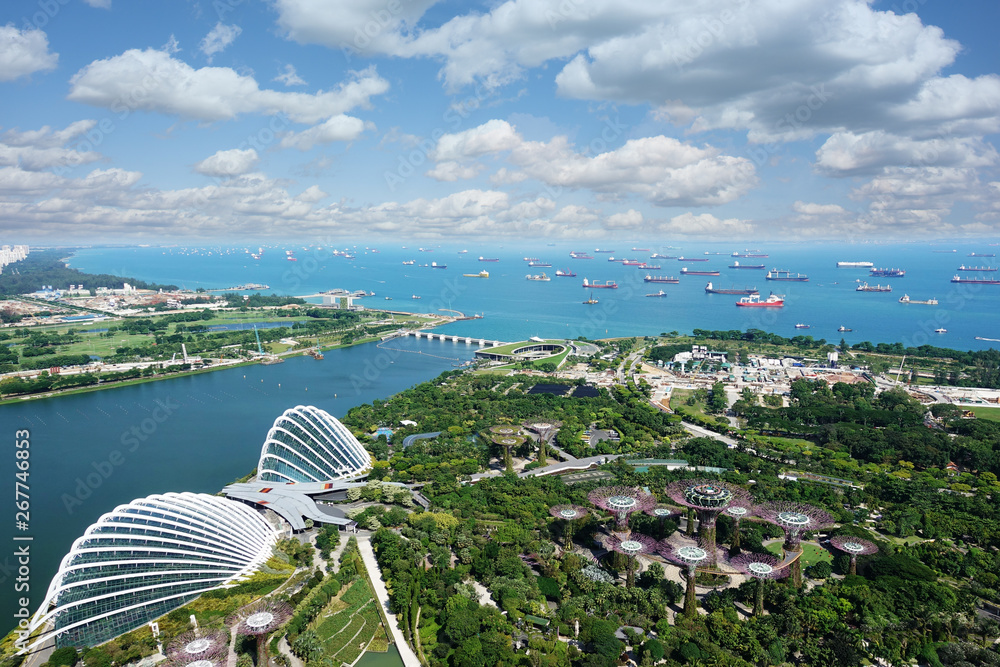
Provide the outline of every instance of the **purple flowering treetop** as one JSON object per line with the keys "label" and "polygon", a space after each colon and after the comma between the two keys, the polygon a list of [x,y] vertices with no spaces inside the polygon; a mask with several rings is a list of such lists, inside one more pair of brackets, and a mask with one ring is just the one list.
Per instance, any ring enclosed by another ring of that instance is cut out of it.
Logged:
{"label": "purple flowering treetop", "polygon": [[596,489],[588,494],[588,499],[596,506],[614,514],[619,530],[627,527],[628,517],[631,513],[645,510],[655,506],[657,502],[655,496],[647,491],[636,487],[610,486]]}

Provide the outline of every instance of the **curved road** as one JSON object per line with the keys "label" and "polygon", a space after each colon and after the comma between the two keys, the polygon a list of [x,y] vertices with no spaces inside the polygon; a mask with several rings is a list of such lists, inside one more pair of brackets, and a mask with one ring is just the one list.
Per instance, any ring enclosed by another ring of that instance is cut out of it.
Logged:
{"label": "curved road", "polygon": [[405,437],[402,443],[402,447],[406,448],[413,444],[413,442],[419,439],[432,439],[440,435],[442,433],[440,432],[434,432],[415,434]]}

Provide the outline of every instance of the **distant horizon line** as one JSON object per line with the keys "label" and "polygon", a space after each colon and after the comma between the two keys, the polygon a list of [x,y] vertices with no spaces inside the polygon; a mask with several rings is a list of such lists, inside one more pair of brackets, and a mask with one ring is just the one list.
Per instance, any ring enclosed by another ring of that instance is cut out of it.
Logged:
{"label": "distant horizon line", "polygon": [[[47,249],[100,248],[131,248],[154,247],[160,248],[214,246],[248,247],[254,245],[266,245],[289,244],[335,248],[345,244],[357,245],[364,244],[368,247],[378,249],[380,245],[399,247],[400,243],[415,244],[414,251],[420,247],[473,247],[476,243],[515,247],[522,247],[539,245],[568,246],[588,251],[590,244],[652,244],[662,248],[670,248],[669,244],[706,244],[716,246],[731,246],[748,244],[793,245],[810,245],[835,242],[839,245],[862,246],[909,245],[974,244],[988,242],[990,247],[1000,246],[1000,242],[993,241],[999,237],[924,239],[919,240],[907,239],[850,240],[839,238],[817,238],[805,240],[721,240],[696,238],[663,240],[643,239],[589,239],[581,241],[540,239],[536,241],[503,237],[483,237],[466,241],[453,239],[383,239],[369,239],[347,238],[330,241],[318,241],[305,238],[276,238],[245,240],[209,238],[164,242],[143,241],[127,242],[110,241],[53,242],[22,240],[10,241],[0,236],[0,245],[27,245],[31,248]],[[683,246],[671,246],[679,250]]]}

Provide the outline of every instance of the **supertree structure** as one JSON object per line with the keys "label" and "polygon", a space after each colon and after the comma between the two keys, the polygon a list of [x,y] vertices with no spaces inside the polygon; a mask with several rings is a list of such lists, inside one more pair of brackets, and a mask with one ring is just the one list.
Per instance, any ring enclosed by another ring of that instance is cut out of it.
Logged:
{"label": "supertree structure", "polygon": [[634,533],[624,539],[616,535],[612,535],[605,539],[604,543],[605,547],[618,553],[622,554],[628,558],[627,568],[626,586],[631,589],[634,585],[634,579],[635,559],[638,555],[658,553],[658,544],[656,540],[645,535]]}
{"label": "supertree structure", "polygon": [[857,557],[861,555],[870,555],[878,552],[878,546],[868,540],[851,536],[837,536],[830,539],[831,544],[837,549],[849,555],[850,559],[849,574],[853,575],[857,575]]}
{"label": "supertree structure", "polygon": [[538,434],[538,463],[542,466],[547,465],[547,452],[546,454],[547,441],[556,425],[546,422],[536,422],[527,426]]}
{"label": "supertree structure", "polygon": [[690,540],[678,541],[662,540],[659,544],[659,553],[669,561],[686,568],[686,586],[683,613],[686,617],[693,618],[697,612],[697,604],[695,586],[696,568],[709,562],[710,554],[703,544]]}
{"label": "supertree structure", "polygon": [[513,471],[512,449],[519,446],[525,442],[525,437],[519,434],[519,428],[512,426],[495,426],[490,429],[492,434],[492,442],[504,449],[504,457],[505,469],[509,472]]}
{"label": "supertree structure", "polygon": [[785,534],[783,549],[786,560],[792,559],[788,566],[788,572],[793,586],[802,587],[801,538],[803,533],[827,527],[834,523],[832,515],[824,510],[811,505],[784,501],[764,503],[756,507],[755,514],[764,520],[781,528]]}
{"label": "supertree structure", "polygon": [[550,507],[550,514],[555,518],[565,521],[566,550],[572,550],[573,546],[572,539],[576,521],[587,516],[589,510],[581,506],[569,504],[563,504]]}
{"label": "supertree structure", "polygon": [[257,642],[257,665],[268,665],[267,646],[267,636],[287,622],[292,615],[293,609],[288,603],[269,598],[265,598],[256,601],[238,610],[226,623],[229,628],[238,623],[237,633],[255,637]]}
{"label": "supertree structure", "polygon": [[731,505],[749,507],[750,501],[748,493],[742,487],[715,480],[695,479],[675,481],[666,487],[666,493],[673,501],[696,512],[699,522],[698,533],[713,565],[716,561],[716,522],[718,515]]}
{"label": "supertree structure", "polygon": [[169,667],[218,667],[226,663],[228,655],[228,634],[219,630],[210,631],[190,631],[177,636],[168,646],[166,652],[168,660],[165,664]]}
{"label": "supertree structure", "polygon": [[748,553],[750,552],[737,555],[729,559],[728,563],[742,574],[757,579],[758,583],[755,593],[753,613],[756,617],[763,613],[763,595],[765,579],[776,579],[783,575],[783,569],[779,564],[779,559],[775,556],[770,554]]}
{"label": "supertree structure", "polygon": [[614,514],[616,519],[616,523],[618,531],[628,531],[628,518],[631,513],[645,510],[656,505],[656,498],[649,492],[639,488],[620,486],[610,486],[597,488],[588,494],[589,501],[596,506]]}
{"label": "supertree structure", "polygon": [[753,514],[753,508],[751,502],[736,502],[727,506],[723,513],[730,517],[733,521],[734,525],[731,541],[731,554],[736,555],[740,553],[741,540],[740,533],[740,523],[742,519]]}
{"label": "supertree structure", "polygon": [[660,537],[665,537],[664,533],[664,524],[667,519],[673,516],[678,516],[684,512],[679,508],[661,504],[657,504],[656,506],[643,510],[645,514],[659,520]]}

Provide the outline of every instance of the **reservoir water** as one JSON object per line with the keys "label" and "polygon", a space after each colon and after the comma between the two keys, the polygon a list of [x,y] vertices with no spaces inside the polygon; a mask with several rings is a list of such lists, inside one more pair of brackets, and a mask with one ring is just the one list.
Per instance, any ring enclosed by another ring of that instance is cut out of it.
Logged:
{"label": "reservoir water", "polygon": [[[381,348],[373,344],[327,351],[323,360],[302,356],[271,366],[254,365],[69,396],[32,400],[0,407],[0,424],[9,443],[18,429],[30,430],[30,529],[15,531],[13,501],[8,519],[0,524],[0,536],[6,546],[0,554],[0,616],[9,629],[15,608],[14,586],[17,569],[14,536],[30,535],[30,595],[32,612],[39,604],[60,561],[77,537],[103,514],[134,499],[156,493],[187,491],[213,493],[256,468],[263,440],[274,419],[289,407],[311,403],[341,418],[351,407],[386,397],[434,377],[471,358],[476,347],[441,341],[398,339]],[[14,500],[15,448],[9,445],[0,488],[0,496]]]}

